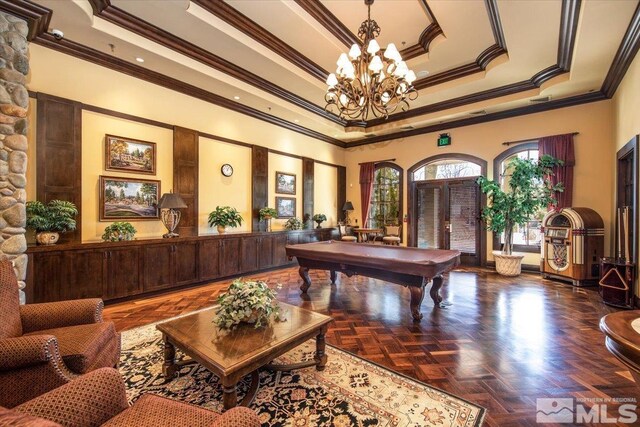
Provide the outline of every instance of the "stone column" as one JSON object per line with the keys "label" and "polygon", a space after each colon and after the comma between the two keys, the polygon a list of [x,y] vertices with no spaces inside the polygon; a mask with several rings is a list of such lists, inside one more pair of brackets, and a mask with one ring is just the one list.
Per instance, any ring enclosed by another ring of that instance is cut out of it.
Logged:
{"label": "stone column", "polygon": [[27,257],[25,253],[27,246],[25,236],[26,216],[25,207],[26,199],[27,137],[27,111],[29,104],[29,96],[25,84],[29,68],[27,35],[28,27],[26,21],[0,11],[0,258],[12,260],[18,278],[20,291],[20,299],[23,304],[25,300],[24,292],[26,273]]}

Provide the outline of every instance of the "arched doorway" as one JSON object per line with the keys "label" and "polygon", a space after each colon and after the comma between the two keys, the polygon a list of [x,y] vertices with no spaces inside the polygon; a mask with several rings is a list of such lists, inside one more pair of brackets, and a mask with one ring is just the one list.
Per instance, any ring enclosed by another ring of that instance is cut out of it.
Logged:
{"label": "arched doorway", "polygon": [[461,260],[464,265],[481,265],[485,263],[486,236],[481,227],[480,214],[482,203],[482,195],[476,182],[477,176],[486,175],[487,161],[470,155],[453,153],[434,156],[424,159],[408,169],[410,222],[408,232],[410,246],[427,248],[461,250]]}

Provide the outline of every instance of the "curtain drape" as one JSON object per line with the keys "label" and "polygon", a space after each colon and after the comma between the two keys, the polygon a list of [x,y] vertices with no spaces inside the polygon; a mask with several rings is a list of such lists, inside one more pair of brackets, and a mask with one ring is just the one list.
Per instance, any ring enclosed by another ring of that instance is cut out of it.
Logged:
{"label": "curtain drape", "polygon": [[557,208],[572,207],[573,171],[575,163],[573,134],[564,134],[545,137],[540,139],[538,143],[540,156],[545,155],[549,155],[564,162],[563,166],[557,166],[553,168],[554,174],[551,178],[552,184],[562,183],[565,191],[555,194],[558,202]]}
{"label": "curtain drape", "polygon": [[361,198],[361,205],[362,221],[363,227],[367,228],[367,223],[369,210],[375,171],[375,162],[370,162],[360,164],[360,176]]}

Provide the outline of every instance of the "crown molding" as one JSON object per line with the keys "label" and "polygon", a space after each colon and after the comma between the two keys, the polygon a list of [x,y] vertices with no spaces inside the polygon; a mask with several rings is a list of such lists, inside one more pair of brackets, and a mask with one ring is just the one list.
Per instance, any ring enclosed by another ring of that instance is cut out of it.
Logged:
{"label": "crown molding", "polygon": [[211,14],[218,17],[225,22],[266,47],[314,77],[324,82],[329,72],[318,65],[264,28],[235,9],[222,0],[191,0]]}
{"label": "crown molding", "polygon": [[109,0],[89,0],[93,8],[95,15],[132,32],[160,44],[190,58],[222,72],[241,81],[271,94],[334,123],[343,125],[347,122],[323,108],[255,74],[200,47],[174,35],[119,8],[110,4]]}
{"label": "crown molding", "polygon": [[627,29],[602,86],[602,91],[608,98],[612,98],[638,51],[640,47],[640,3],[639,3]]}
{"label": "crown molding", "polygon": [[35,38],[33,42],[37,44],[96,64],[131,76],[184,94],[231,110],[287,129],[339,147],[344,147],[346,143],[323,134],[253,108],[233,101],[182,81],[131,63],[67,39],[57,40],[50,34],[46,33]]}
{"label": "crown molding", "polygon": [[26,0],[0,0],[0,10],[4,12],[25,20],[28,25],[29,31],[27,36],[27,40],[30,41],[39,35],[47,31],[52,15],[52,10]]}

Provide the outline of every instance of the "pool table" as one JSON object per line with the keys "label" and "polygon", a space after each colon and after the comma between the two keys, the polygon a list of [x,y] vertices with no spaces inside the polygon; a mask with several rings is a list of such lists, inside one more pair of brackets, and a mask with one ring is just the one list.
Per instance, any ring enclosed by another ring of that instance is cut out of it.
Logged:
{"label": "pool table", "polygon": [[439,250],[377,245],[358,244],[353,242],[326,241],[306,244],[288,245],[285,249],[288,257],[295,257],[299,265],[299,273],[303,281],[300,289],[304,295],[311,285],[309,269],[330,270],[331,284],[335,284],[336,272],[341,272],[349,276],[356,274],[379,279],[408,287],[411,295],[410,308],[414,321],[420,321],[422,317],[420,310],[426,286],[432,280],[430,295],[437,307],[445,307],[439,291],[443,283],[442,274],[456,267],[460,262],[460,252],[453,250]]}

